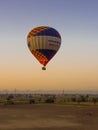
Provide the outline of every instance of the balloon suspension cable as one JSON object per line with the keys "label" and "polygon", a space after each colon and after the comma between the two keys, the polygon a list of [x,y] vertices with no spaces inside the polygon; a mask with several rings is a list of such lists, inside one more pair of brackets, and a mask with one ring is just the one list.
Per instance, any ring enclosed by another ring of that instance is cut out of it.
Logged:
{"label": "balloon suspension cable", "polygon": [[43,65],[42,70],[46,70],[46,67],[44,66]]}

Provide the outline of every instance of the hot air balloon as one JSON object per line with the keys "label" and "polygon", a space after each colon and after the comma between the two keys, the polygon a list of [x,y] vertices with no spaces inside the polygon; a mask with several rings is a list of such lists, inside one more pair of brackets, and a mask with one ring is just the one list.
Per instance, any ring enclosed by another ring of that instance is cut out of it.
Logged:
{"label": "hot air balloon", "polygon": [[39,62],[43,65],[42,69],[45,70],[46,70],[46,67],[45,67],[47,64],[53,57],[57,52],[59,50],[61,43],[61,37],[58,31],[55,29],[51,27],[45,26],[41,26],[37,27],[30,31],[27,36],[27,43],[28,47],[31,52]]}

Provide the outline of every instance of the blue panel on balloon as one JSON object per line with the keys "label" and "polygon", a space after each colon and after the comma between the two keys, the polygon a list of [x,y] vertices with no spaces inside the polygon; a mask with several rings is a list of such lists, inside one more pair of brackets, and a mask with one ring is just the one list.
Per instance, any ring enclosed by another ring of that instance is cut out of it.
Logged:
{"label": "blue panel on balloon", "polygon": [[48,28],[48,29],[43,30],[35,34],[34,36],[51,36],[61,38],[61,37],[57,31],[56,30],[52,28]]}
{"label": "blue panel on balloon", "polygon": [[55,55],[57,51],[53,50],[43,49],[39,49],[36,51],[40,52],[47,57],[48,61],[49,60]]}

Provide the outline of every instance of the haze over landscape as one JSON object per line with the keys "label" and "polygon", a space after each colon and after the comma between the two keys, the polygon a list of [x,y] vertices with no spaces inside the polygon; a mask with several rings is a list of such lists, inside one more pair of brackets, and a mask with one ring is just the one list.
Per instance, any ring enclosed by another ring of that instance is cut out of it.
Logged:
{"label": "haze over landscape", "polygon": [[[1,0],[0,3],[0,61],[1,59],[0,66],[0,90],[15,90],[13,89],[22,90],[51,90],[82,91],[90,90],[91,91],[98,91],[98,1],[96,0]],[[41,25],[49,26],[57,29],[61,35],[62,41],[61,48],[55,56],[49,63],[47,67],[46,71],[42,71],[42,66],[35,58],[30,52],[27,46],[27,35],[30,30],[38,26],[43,26]]]}

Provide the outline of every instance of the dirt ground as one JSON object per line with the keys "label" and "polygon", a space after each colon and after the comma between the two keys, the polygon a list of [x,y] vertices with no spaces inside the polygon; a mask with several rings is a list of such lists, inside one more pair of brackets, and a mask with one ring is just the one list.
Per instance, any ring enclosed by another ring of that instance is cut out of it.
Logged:
{"label": "dirt ground", "polygon": [[27,105],[4,105],[0,106],[0,130],[89,130],[98,130],[98,106],[73,106],[59,105],[47,104],[49,105],[42,104],[38,105],[38,104],[32,104]]}

